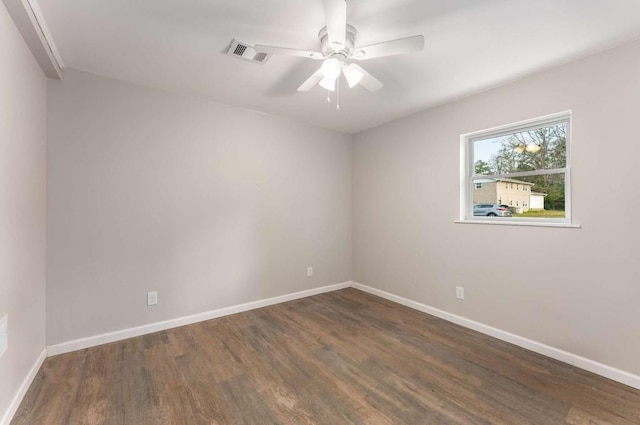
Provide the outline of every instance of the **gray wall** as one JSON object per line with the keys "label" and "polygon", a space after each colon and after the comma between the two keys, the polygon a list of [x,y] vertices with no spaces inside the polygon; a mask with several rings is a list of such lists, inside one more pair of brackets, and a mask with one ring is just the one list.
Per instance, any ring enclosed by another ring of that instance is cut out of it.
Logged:
{"label": "gray wall", "polygon": [[[640,194],[637,171],[640,154],[638,123],[640,105],[640,43],[636,43],[590,57],[534,77],[399,120],[357,135],[354,144],[353,277],[356,281],[556,347],[640,375],[640,273],[638,269]],[[573,216],[582,229],[547,228],[454,224],[459,215],[460,134],[573,109]],[[455,300],[456,285],[466,287],[466,301]]]}
{"label": "gray wall", "polygon": [[9,349],[0,360],[0,421],[32,366],[45,347],[45,278],[46,196],[45,192],[46,156],[46,82],[45,77],[9,16],[4,4],[0,4],[0,317],[9,314]]}
{"label": "gray wall", "polygon": [[[49,81],[48,220],[48,253],[47,342],[52,344],[136,326],[350,280],[351,270],[351,188],[352,136],[288,120],[119,82],[75,71],[66,71],[63,81]],[[159,290],[159,306],[146,307],[146,292]],[[314,277],[306,278],[306,266],[314,266]]]}

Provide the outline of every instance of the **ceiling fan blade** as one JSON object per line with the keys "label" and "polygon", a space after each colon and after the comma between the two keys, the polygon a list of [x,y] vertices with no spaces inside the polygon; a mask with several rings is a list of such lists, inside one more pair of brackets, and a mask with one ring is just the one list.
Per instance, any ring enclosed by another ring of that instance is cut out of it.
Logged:
{"label": "ceiling fan blade", "polygon": [[310,90],[314,87],[323,79],[324,75],[324,74],[321,67],[296,90],[298,91],[305,92]]}
{"label": "ceiling fan blade", "polygon": [[364,88],[372,92],[380,90],[384,85],[384,84],[374,77],[360,66],[352,63],[349,67],[358,71],[363,75],[359,82]]}
{"label": "ceiling fan blade", "polygon": [[347,17],[346,0],[323,0],[328,37],[331,46],[335,51],[339,51],[344,46],[346,37],[346,21]]}
{"label": "ceiling fan blade", "polygon": [[323,53],[303,50],[274,46],[256,45],[254,48],[258,53],[277,54],[291,56],[301,57],[319,60],[325,59]]}
{"label": "ceiling fan blade", "polygon": [[421,35],[384,42],[379,43],[363,47],[356,48],[352,57],[359,60],[364,60],[374,58],[394,55],[424,50],[424,37]]}

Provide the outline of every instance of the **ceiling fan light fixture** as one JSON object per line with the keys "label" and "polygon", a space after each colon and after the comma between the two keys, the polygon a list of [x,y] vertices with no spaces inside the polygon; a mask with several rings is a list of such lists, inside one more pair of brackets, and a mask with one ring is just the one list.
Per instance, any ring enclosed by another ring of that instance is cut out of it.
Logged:
{"label": "ceiling fan light fixture", "polygon": [[335,58],[329,58],[323,62],[322,67],[323,74],[325,78],[336,80],[341,72],[342,65],[339,59]]}
{"label": "ceiling fan light fixture", "polygon": [[332,92],[335,91],[337,78],[331,78],[326,76],[320,81],[319,85],[325,89]]}
{"label": "ceiling fan light fixture", "polygon": [[345,65],[343,68],[343,72],[349,86],[351,89],[355,86],[361,81],[364,76],[364,74],[354,67],[350,65]]}
{"label": "ceiling fan light fixture", "polygon": [[[347,23],[347,2],[352,0],[320,0],[324,5],[325,25],[318,33],[318,37],[320,44],[320,51],[303,50],[294,48],[263,45],[256,45],[255,49],[258,53],[271,54],[278,54],[322,61],[322,66],[318,69],[298,87],[297,92],[308,92],[318,84],[329,91],[340,92],[341,74],[343,74],[350,88],[360,85],[369,92],[375,92],[383,88],[384,84],[352,60],[365,60],[421,51],[424,50],[424,36],[420,35],[385,41],[369,45],[357,47],[357,29]],[[336,95],[336,108],[339,108],[338,97]],[[328,95],[329,102],[332,96]]]}

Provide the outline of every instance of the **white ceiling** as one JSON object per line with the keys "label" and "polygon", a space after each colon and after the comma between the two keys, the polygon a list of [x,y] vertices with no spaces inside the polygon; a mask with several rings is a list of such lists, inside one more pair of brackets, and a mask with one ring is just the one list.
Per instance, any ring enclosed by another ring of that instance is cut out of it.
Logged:
{"label": "white ceiling", "polygon": [[419,34],[425,37],[424,52],[358,62],[386,85],[380,92],[370,93],[360,87],[341,91],[341,110],[326,103],[326,91],[318,87],[307,93],[297,93],[296,89],[321,63],[303,58],[273,56],[262,66],[223,54],[233,38],[251,44],[265,44],[319,50],[318,31],[325,24],[321,0],[39,0],[39,5],[66,67],[209,99],[219,102],[288,117],[347,132],[357,132],[428,107],[470,94],[593,53],[640,38],[640,0],[348,0],[348,22],[358,28],[358,46]]}

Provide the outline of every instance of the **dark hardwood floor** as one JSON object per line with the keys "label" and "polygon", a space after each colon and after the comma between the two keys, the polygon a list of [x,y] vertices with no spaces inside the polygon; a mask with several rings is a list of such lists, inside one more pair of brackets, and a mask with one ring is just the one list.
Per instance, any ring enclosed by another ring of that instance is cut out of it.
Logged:
{"label": "dark hardwood floor", "polygon": [[346,289],[63,355],[47,358],[11,425],[102,424],[172,424],[265,424],[326,425],[356,424],[377,425],[402,424],[574,424],[640,424],[640,391],[442,320],[353,289]]}

